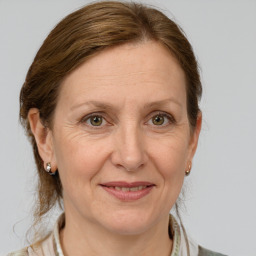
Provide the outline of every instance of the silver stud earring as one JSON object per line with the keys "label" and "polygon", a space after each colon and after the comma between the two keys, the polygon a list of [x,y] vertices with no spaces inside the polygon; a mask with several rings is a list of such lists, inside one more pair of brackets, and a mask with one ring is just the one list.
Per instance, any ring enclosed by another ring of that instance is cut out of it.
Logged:
{"label": "silver stud earring", "polygon": [[46,167],[45,171],[51,175],[53,175],[51,176],[55,175],[55,171],[54,174],[51,170],[52,166],[51,168],[51,164],[49,161],[47,164],[46,162]]}

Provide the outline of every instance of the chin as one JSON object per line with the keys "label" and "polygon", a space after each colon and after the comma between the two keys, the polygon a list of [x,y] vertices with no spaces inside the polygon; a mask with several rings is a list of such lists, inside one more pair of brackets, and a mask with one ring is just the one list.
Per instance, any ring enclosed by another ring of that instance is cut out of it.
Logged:
{"label": "chin", "polygon": [[113,233],[120,235],[139,235],[147,231],[149,227],[148,225],[144,224],[124,223],[123,223],[119,225],[112,225],[109,230]]}
{"label": "chin", "polygon": [[112,215],[107,218],[101,219],[104,223],[102,223],[105,227],[107,229],[113,232],[114,233],[122,235],[138,235],[148,230],[153,224],[155,222],[153,218],[150,218],[150,216],[143,215],[135,212],[126,212],[124,213],[117,213]]}

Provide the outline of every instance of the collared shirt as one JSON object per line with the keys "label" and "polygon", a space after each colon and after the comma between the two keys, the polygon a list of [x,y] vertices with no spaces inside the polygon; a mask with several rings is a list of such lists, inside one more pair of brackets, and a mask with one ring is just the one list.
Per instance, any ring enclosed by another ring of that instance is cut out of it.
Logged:
{"label": "collared shirt", "polygon": [[[16,252],[10,253],[6,256],[64,256],[61,246],[59,234],[61,229],[64,225],[65,220],[65,216],[63,213],[58,219],[55,225],[52,233],[37,247],[34,246],[33,248],[30,246]],[[187,254],[187,248],[186,239],[184,234],[178,223],[172,215],[170,215],[169,228],[173,235],[173,242],[172,251],[170,256],[224,256],[224,255],[212,252],[201,247],[190,239],[188,240],[190,255]]]}

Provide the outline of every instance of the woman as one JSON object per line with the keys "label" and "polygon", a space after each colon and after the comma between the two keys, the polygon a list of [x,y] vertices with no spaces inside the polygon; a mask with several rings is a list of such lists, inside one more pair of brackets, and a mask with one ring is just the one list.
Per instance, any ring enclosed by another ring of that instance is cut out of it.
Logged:
{"label": "woman", "polygon": [[52,233],[46,236],[39,232],[40,239],[30,246],[10,255],[188,255],[221,255],[205,249],[189,240],[183,228],[168,212],[174,207],[180,193],[185,176],[189,175],[200,132],[202,117],[198,104],[202,89],[196,60],[189,43],[176,24],[157,10],[133,3],[107,2],[88,5],[66,17],[53,29],[39,50],[29,70],[20,95],[20,116],[32,143],[39,176],[38,195],[38,206],[35,211],[35,224],[57,203],[63,204],[64,212],[58,220]]}

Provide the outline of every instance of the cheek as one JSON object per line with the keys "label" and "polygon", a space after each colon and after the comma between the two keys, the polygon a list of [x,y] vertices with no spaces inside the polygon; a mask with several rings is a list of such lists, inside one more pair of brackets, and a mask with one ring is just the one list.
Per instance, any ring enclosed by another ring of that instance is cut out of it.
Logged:
{"label": "cheek", "polygon": [[164,176],[173,176],[182,174],[183,176],[183,171],[185,172],[187,158],[188,156],[188,145],[187,141],[182,138],[175,137],[177,138],[172,138],[168,139],[168,138],[164,141],[163,141],[159,147],[153,149],[156,160],[156,164],[159,165],[159,170],[162,170]]}
{"label": "cheek", "polygon": [[61,135],[56,139],[55,144],[55,153],[57,165],[59,170],[60,176],[64,190],[70,188],[75,188],[80,187],[89,188],[88,184],[98,172],[101,168],[104,163],[107,156],[106,147],[106,143],[104,140],[96,142],[78,136],[76,137],[62,136]]}
{"label": "cheek", "polygon": [[172,207],[178,197],[182,187],[184,179],[187,162],[188,152],[188,142],[181,137],[171,137],[173,138],[168,138],[159,145],[159,147],[155,148],[154,151],[155,158],[154,159],[154,163],[161,177],[163,184],[162,190],[163,189],[162,193],[165,202],[170,202],[171,206]]}

